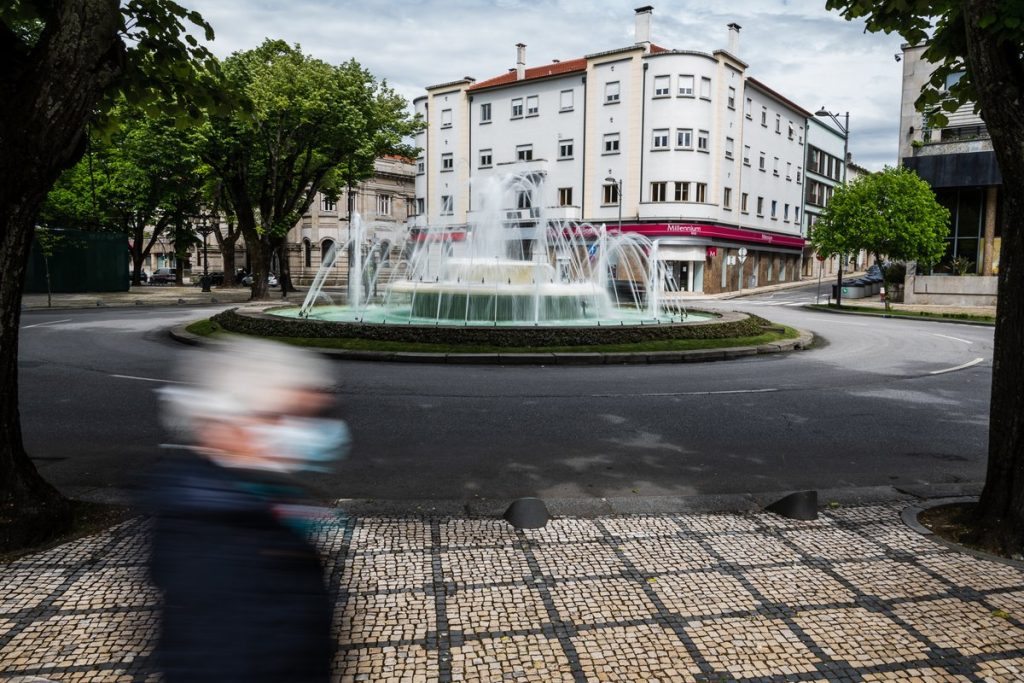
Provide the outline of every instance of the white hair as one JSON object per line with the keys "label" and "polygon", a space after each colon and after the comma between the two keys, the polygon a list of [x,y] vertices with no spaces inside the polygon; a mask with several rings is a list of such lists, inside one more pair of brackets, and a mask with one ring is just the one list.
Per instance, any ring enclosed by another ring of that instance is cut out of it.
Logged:
{"label": "white hair", "polygon": [[191,433],[197,420],[227,420],[257,414],[272,414],[287,411],[293,398],[288,394],[294,390],[329,390],[333,387],[331,362],[312,352],[282,343],[255,338],[238,337],[219,345],[215,349],[187,352],[179,368],[180,385],[159,390],[163,403],[163,416],[166,426],[173,431]]}

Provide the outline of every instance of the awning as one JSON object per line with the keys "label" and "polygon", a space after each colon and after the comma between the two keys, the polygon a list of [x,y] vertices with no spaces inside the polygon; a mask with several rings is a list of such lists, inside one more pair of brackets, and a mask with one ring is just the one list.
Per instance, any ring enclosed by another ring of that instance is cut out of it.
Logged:
{"label": "awning", "polygon": [[706,247],[702,245],[695,246],[659,245],[656,256],[657,260],[672,261],[704,261],[706,254]]}

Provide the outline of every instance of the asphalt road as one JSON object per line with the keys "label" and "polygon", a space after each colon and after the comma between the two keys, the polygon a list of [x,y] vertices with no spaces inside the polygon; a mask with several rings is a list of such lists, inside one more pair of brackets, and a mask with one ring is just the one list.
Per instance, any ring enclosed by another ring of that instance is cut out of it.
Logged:
{"label": "asphalt road", "polygon": [[[799,308],[814,297],[814,286],[775,294],[697,304],[703,307],[748,310],[769,319],[813,331],[823,342],[813,350],[714,363],[652,366],[512,367],[337,362],[338,413],[349,421],[355,440],[352,454],[334,474],[311,477],[310,484],[323,497],[386,500],[502,500],[531,494],[551,499],[644,498],[828,488],[979,482],[984,479],[992,350],[991,327],[836,315]],[[46,478],[72,493],[107,487],[134,487],[164,452],[154,389],[175,378],[175,366],[193,351],[168,339],[169,326],[210,314],[216,308],[108,309],[24,313],[22,321],[20,375],[22,421],[29,451]]]}

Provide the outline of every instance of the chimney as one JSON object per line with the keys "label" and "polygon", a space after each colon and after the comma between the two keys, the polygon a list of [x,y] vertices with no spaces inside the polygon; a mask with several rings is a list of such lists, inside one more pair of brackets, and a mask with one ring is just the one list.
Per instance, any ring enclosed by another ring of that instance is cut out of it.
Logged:
{"label": "chimney", "polygon": [[635,9],[635,43],[644,47],[645,51],[649,51],[650,47],[651,23],[651,18],[653,10],[653,6],[644,6]]}
{"label": "chimney", "polygon": [[526,45],[522,43],[516,44],[517,52],[516,70],[517,80],[521,80],[525,78],[526,61],[525,52]]}
{"label": "chimney", "polygon": [[730,23],[728,26],[728,37],[727,52],[734,57],[738,57],[739,45],[739,35],[741,28],[741,26],[735,23]]}

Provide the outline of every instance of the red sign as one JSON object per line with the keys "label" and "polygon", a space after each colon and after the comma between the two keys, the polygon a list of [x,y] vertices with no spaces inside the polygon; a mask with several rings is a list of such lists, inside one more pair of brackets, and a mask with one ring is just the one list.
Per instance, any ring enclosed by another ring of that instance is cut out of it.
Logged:
{"label": "red sign", "polygon": [[715,225],[680,223],[670,223],[668,224],[644,224],[622,225],[622,232],[633,232],[653,237],[676,236],[688,236],[725,239],[793,248],[802,248],[806,241],[801,237],[775,234],[752,230]]}
{"label": "red sign", "polygon": [[823,262],[825,259],[824,255],[820,254],[818,254],[817,253],[816,258],[819,262]]}
{"label": "red sign", "polygon": [[707,257],[712,258],[717,256],[717,247],[707,247]]}

